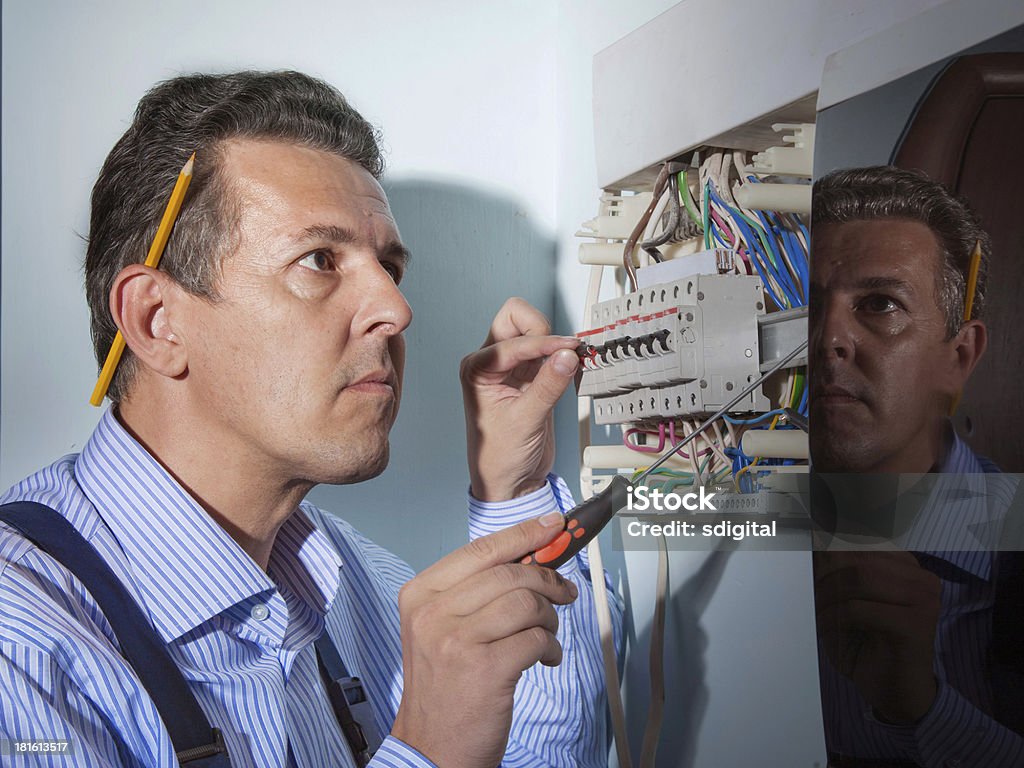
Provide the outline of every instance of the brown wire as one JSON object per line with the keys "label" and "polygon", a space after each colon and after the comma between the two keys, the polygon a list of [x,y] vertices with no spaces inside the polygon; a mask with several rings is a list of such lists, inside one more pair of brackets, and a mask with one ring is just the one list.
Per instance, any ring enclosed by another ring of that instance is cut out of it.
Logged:
{"label": "brown wire", "polygon": [[648,207],[634,228],[624,247],[623,258],[623,265],[631,286],[631,292],[637,292],[638,286],[636,268],[633,262],[633,253],[639,239],[646,227],[660,198],[665,191],[670,174],[670,163],[664,163],[655,181],[652,199]]}

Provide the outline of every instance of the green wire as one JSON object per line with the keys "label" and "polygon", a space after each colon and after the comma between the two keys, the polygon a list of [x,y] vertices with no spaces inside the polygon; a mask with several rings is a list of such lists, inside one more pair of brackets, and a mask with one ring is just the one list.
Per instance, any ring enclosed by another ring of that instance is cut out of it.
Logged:
{"label": "green wire", "polygon": [[702,197],[702,209],[705,249],[710,251],[711,245],[711,232],[709,223],[710,215],[709,216],[710,204],[709,193],[710,181],[706,183]]}
{"label": "green wire", "polygon": [[791,408],[795,407],[795,404],[799,402],[802,395],[805,384],[805,374],[797,372],[795,376],[793,394],[788,405]]}
{"label": "green wire", "polygon": [[685,169],[679,172],[677,178],[681,197],[688,214],[692,221],[703,228],[703,225],[699,214],[694,207],[692,199],[688,189],[687,172]]}
{"label": "green wire", "polygon": [[739,209],[732,209],[738,215],[751,227],[759,239],[766,254],[776,269],[779,269],[779,266],[774,246],[761,224],[747,216]]}

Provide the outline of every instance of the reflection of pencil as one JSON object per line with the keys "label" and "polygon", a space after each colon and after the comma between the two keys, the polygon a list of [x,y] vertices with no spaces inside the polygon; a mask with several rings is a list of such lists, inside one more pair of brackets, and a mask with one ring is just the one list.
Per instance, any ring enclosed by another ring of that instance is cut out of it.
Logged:
{"label": "reflection of pencil", "polygon": [[[981,245],[980,240],[978,240],[972,253],[970,262],[965,295],[964,314],[963,318],[964,322],[968,322],[971,318],[977,285],[977,281],[981,257]],[[961,398],[962,392],[958,392],[954,399],[950,411],[950,417],[954,414],[957,409]]]}
{"label": "reflection of pencil", "polygon": [[969,321],[971,317],[976,290],[981,257],[981,244],[979,239],[972,253],[970,263],[965,297],[964,322]]}
{"label": "reflection of pencil", "polygon": [[[180,171],[145,261],[145,267],[157,268],[171,231],[179,212],[192,177],[195,154],[194,152]],[[125,341],[119,329],[109,351],[90,399],[92,405],[99,406],[103,401],[125,347]]]}

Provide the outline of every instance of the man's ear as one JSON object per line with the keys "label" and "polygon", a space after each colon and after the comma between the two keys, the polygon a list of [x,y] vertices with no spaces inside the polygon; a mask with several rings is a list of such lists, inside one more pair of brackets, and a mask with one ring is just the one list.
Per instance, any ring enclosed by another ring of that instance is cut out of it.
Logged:
{"label": "man's ear", "polygon": [[175,334],[173,318],[168,306],[172,293],[182,290],[167,274],[141,264],[133,264],[124,268],[116,277],[110,293],[110,311],[129,348],[144,366],[163,376],[175,378],[187,371],[187,350],[183,341]]}
{"label": "man's ear", "polygon": [[982,320],[971,320],[963,323],[960,330],[950,342],[953,346],[953,373],[957,391],[961,391],[987,348],[987,328]]}

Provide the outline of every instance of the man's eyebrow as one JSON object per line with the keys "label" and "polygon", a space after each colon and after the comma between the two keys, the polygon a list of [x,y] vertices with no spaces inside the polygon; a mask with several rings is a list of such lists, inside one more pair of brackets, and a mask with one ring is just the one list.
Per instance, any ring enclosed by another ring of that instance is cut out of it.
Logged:
{"label": "man's eyebrow", "polygon": [[860,279],[852,283],[852,287],[859,290],[888,290],[897,291],[909,294],[915,294],[914,286],[909,282],[900,278],[880,276],[873,276]]}
{"label": "man's eyebrow", "polygon": [[869,276],[847,282],[841,280],[832,285],[827,286],[819,282],[812,281],[810,285],[810,293],[812,297],[824,295],[826,292],[847,291],[863,292],[868,291],[889,291],[901,293],[908,296],[917,295],[914,286],[909,282],[898,277]]}
{"label": "man's eyebrow", "polygon": [[[295,239],[298,244],[312,240],[320,240],[329,242],[333,244],[350,244],[358,241],[358,237],[352,230],[338,225],[316,224],[304,228]],[[397,258],[405,264],[411,262],[412,254],[400,241],[389,241],[381,250],[382,256]]]}

